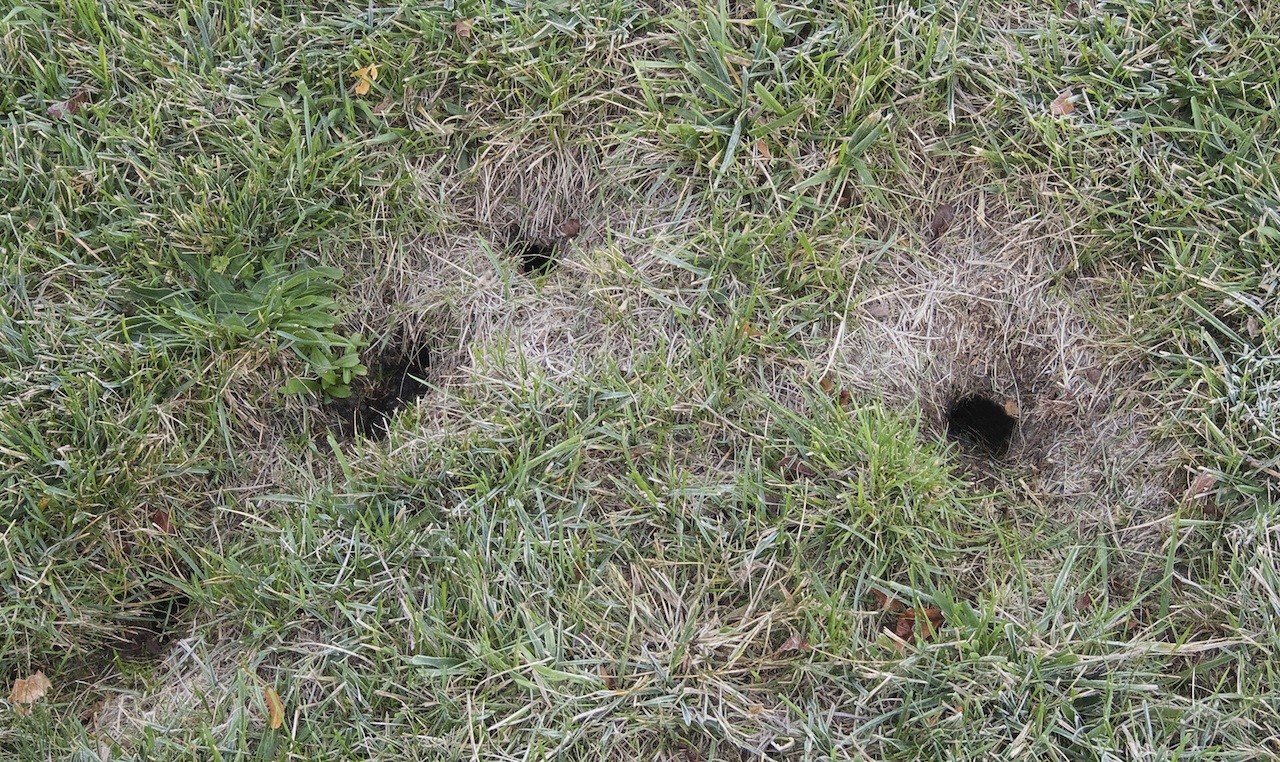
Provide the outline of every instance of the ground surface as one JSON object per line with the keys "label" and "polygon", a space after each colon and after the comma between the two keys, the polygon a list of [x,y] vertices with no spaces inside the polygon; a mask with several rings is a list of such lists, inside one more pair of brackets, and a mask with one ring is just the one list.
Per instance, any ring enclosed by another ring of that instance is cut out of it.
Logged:
{"label": "ground surface", "polygon": [[[0,683],[0,758],[353,759],[1265,759],[1280,753],[1276,654],[1280,639],[1280,254],[1280,140],[1280,11],[1274,3],[1150,2],[836,4],[603,2],[360,4],[33,1],[0,11]],[[990,414],[1017,419],[1007,444]]]}

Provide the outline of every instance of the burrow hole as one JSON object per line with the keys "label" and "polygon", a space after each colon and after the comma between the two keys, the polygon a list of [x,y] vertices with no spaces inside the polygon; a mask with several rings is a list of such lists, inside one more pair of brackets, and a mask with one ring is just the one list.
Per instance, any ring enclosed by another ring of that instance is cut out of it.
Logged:
{"label": "burrow hole", "polygon": [[538,238],[526,235],[519,226],[513,225],[508,232],[507,252],[518,264],[522,273],[530,277],[542,277],[551,273],[558,266],[558,244],[556,240]]}
{"label": "burrow hole", "polygon": [[947,418],[947,436],[951,439],[999,458],[1007,453],[1017,426],[1017,419],[1007,411],[1004,405],[983,394],[974,393],[959,397],[949,408]]}
{"label": "burrow hole", "polygon": [[428,344],[411,345],[397,341],[375,356],[364,359],[368,374],[356,379],[352,386],[352,394],[347,398],[335,400],[327,406],[327,410],[336,417],[338,429],[343,436],[382,439],[387,435],[391,420],[397,412],[428,392],[430,388],[427,378],[432,362],[432,347]]}
{"label": "burrow hole", "polygon": [[186,635],[191,627],[187,611],[191,602],[189,597],[179,589],[166,585],[152,585],[137,599],[129,604],[125,613],[119,621],[122,626],[112,647],[113,651],[125,659],[155,659],[166,653],[172,642]]}

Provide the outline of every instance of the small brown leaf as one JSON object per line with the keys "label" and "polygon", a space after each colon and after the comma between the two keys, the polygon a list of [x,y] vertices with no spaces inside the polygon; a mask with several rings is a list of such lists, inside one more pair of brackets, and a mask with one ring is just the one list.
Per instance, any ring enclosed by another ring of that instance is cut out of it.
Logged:
{"label": "small brown leaf", "polygon": [[922,610],[926,617],[920,623],[921,635],[923,639],[927,640],[932,638],[945,622],[944,615],[940,609],[932,607],[927,607]]}
{"label": "small brown leaf", "polygon": [[851,392],[847,389],[841,389],[838,396],[838,402],[840,406],[847,407],[852,404],[852,400],[853,400]]}
{"label": "small brown leaf", "polygon": [[949,203],[944,203],[938,206],[929,224],[929,242],[935,241],[939,238],[950,228],[956,217],[956,211],[953,205]]}
{"label": "small brown leaf", "polygon": [[563,235],[568,238],[574,238],[579,235],[582,227],[580,221],[576,218],[570,218],[560,225],[560,230]]}
{"label": "small brown leaf", "polygon": [[614,690],[616,687],[616,679],[602,664],[598,670],[600,676],[604,687],[608,690]]}
{"label": "small brown leaf", "polygon": [[1093,602],[1091,594],[1086,592],[1080,596],[1075,605],[1075,609],[1078,613],[1091,607]]}
{"label": "small brown leaf", "polygon": [[15,679],[12,690],[8,698],[16,713],[21,716],[25,716],[31,714],[31,709],[29,705],[39,700],[52,688],[52,684],[45,676],[41,670],[26,679]]}
{"label": "small brown leaf", "polygon": [[901,612],[899,616],[893,633],[900,639],[908,641],[911,639],[915,624],[916,612],[913,608]]}
{"label": "small brown leaf", "polygon": [[908,608],[901,609],[892,632],[895,636],[903,641],[910,641],[918,634],[921,640],[930,640],[946,621],[940,608],[926,607],[921,610],[923,617],[917,616],[917,610]]}
{"label": "small brown leaf", "polygon": [[1074,103],[1072,102],[1073,92],[1069,89],[1059,94],[1050,105],[1050,111],[1053,116],[1062,116],[1069,115],[1074,109]]}
{"label": "small brown leaf", "polygon": [[83,105],[89,101],[89,93],[83,89],[75,93],[65,100],[52,103],[46,110],[46,115],[51,119],[60,119],[77,114]]}
{"label": "small brown leaf", "polygon": [[383,115],[394,105],[395,100],[392,94],[388,93],[381,101],[372,108],[372,113],[376,115]]}
{"label": "small brown leaf", "polygon": [[753,338],[760,336],[760,331],[749,321],[743,321],[740,329],[742,337]]}
{"label": "small brown leaf", "polygon": [[1017,418],[1020,414],[1020,407],[1017,401],[1013,398],[1009,398],[1004,401],[1003,407],[1006,414],[1007,415],[1012,418]]}
{"label": "small brown leaf", "polygon": [[272,686],[267,686],[264,691],[264,697],[268,711],[269,726],[273,731],[281,728],[284,722],[284,706],[282,701],[276,690]]}
{"label": "small brown leaf", "polygon": [[455,33],[458,37],[466,39],[471,37],[473,22],[469,19],[460,19],[455,22],[453,28]]}
{"label": "small brown leaf", "polygon": [[1249,315],[1246,321],[1245,331],[1252,338],[1258,338],[1262,332],[1262,327],[1256,315]]}
{"label": "small brown leaf", "polygon": [[787,456],[781,461],[780,466],[782,473],[790,478],[812,478],[818,475],[817,471],[805,462],[798,456],[793,454]]}
{"label": "small brown leaf", "polygon": [[1096,368],[1089,368],[1084,371],[1085,378],[1091,383],[1096,385],[1100,382],[1102,375],[1101,369]]}
{"label": "small brown leaf", "polygon": [[877,589],[873,589],[872,592],[877,602],[877,604],[882,612],[897,613],[903,611],[906,607],[900,600]]}
{"label": "small brown leaf", "polygon": [[825,393],[831,393],[835,388],[835,383],[830,375],[824,375],[819,381],[819,388]]}
{"label": "small brown leaf", "polygon": [[150,514],[150,520],[157,529],[163,533],[168,534],[173,534],[173,529],[168,512],[162,509],[157,509]]}
{"label": "small brown leaf", "polygon": [[793,633],[780,647],[773,652],[772,656],[776,658],[780,655],[792,651],[799,651],[808,650],[810,647],[807,641],[798,633]]}
{"label": "small brown leaf", "polygon": [[1207,498],[1212,490],[1216,486],[1218,478],[1217,475],[1210,471],[1202,469],[1192,482],[1183,497],[1183,503],[1188,505],[1194,502]]}
{"label": "small brown leaf", "polygon": [[767,142],[764,138],[759,138],[755,144],[755,150],[757,155],[764,159],[769,160],[773,158]]}

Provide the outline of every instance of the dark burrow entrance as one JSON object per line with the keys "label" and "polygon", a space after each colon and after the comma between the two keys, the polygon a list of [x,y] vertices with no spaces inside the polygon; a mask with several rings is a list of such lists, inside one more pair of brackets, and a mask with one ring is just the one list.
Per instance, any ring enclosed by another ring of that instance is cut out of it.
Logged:
{"label": "dark burrow entrance", "polygon": [[112,650],[122,658],[133,660],[157,658],[165,653],[172,642],[186,635],[189,630],[187,610],[191,602],[189,597],[181,591],[167,585],[152,585],[140,598],[128,606],[128,613],[119,620],[122,626],[117,639],[111,646]]}
{"label": "dark burrow entrance", "polygon": [[1003,457],[1007,452],[1017,425],[1017,419],[1008,413],[1003,405],[982,394],[969,394],[958,399],[949,407],[947,419],[948,424],[947,433],[948,438],[982,450],[995,457]]}
{"label": "dark burrow entrance", "polygon": [[512,226],[508,233],[507,252],[518,262],[522,273],[531,277],[542,277],[553,271],[557,265],[557,243],[553,240],[545,240],[526,236],[518,226]]}
{"label": "dark burrow entrance", "polygon": [[336,416],[338,429],[344,437],[360,436],[381,439],[387,435],[390,420],[396,412],[428,392],[430,387],[426,379],[431,363],[431,347],[424,344],[417,347],[397,343],[391,345],[379,355],[365,361],[368,370],[366,375],[357,379],[352,385],[352,395],[346,398],[335,400],[327,406],[327,410]]}

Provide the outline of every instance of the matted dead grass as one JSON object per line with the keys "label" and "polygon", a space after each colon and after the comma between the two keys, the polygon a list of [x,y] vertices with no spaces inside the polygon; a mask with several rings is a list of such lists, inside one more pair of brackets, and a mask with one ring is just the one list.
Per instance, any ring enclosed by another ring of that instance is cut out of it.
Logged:
{"label": "matted dead grass", "polygon": [[[1123,320],[1106,313],[1109,283],[1074,274],[1078,247],[1086,246],[1056,210],[1004,201],[1011,195],[974,166],[941,165],[921,170],[921,186],[904,194],[905,218],[871,220],[888,242],[877,252],[841,252],[862,259],[835,266],[862,273],[850,289],[843,314],[831,314],[825,334],[807,336],[808,359],[775,354],[762,358],[763,393],[803,412],[803,390],[828,373],[858,401],[880,400],[903,411],[922,410],[932,438],[944,436],[946,410],[959,395],[979,392],[1015,402],[1020,423],[1008,454],[998,461],[957,448],[957,459],[1011,525],[1034,533],[1048,520],[1081,533],[1109,532],[1137,553],[1134,568],[1116,570],[1126,587],[1145,564],[1140,555],[1160,543],[1178,456],[1154,435],[1154,415],[1134,388],[1145,358],[1123,344]],[[514,153],[476,180],[422,168],[423,203],[438,205],[447,224],[406,246],[351,289],[371,295],[352,322],[370,336],[393,325],[406,342],[427,342],[438,348],[430,379],[435,389],[401,411],[412,423],[396,427],[386,445],[354,443],[347,452],[353,472],[370,476],[414,461],[472,425],[454,393],[483,398],[491,387],[523,383],[530,374],[566,380],[606,362],[622,368],[660,348],[680,356],[699,339],[671,316],[697,278],[678,264],[684,238],[698,229],[679,192],[640,210],[629,193],[600,179],[600,163],[575,152],[524,157]],[[670,676],[631,672],[628,699],[581,694],[582,718],[637,711],[642,726],[674,711],[740,734],[731,744],[786,755],[805,734],[805,719],[773,702],[769,689],[748,686],[726,693],[740,675],[778,668],[777,650],[816,603],[752,595],[727,607],[706,589],[697,590],[698,610],[675,604],[694,590],[674,590],[663,569],[632,566],[628,578],[598,593],[633,611],[653,638],[642,647],[658,664],[674,659],[686,673],[684,698],[675,704],[659,683]],[[250,654],[215,659],[170,657],[165,679],[147,696],[120,696],[101,710],[97,725],[114,738],[219,706]],[[545,278],[527,278],[503,249],[502,230],[513,223],[550,237],[571,216],[583,220],[580,236],[562,241],[560,266]],[[744,464],[740,458],[690,442],[672,455],[708,485],[731,484]],[[956,219],[937,241],[928,241],[928,215],[944,200],[955,206]],[[580,659],[608,664],[613,657],[608,639],[594,645],[585,631],[577,648]],[[1047,588],[1061,561],[1051,556],[1027,562]],[[680,655],[683,641],[664,644],[661,635],[690,629],[701,650]],[[321,692],[323,677],[294,676],[304,694]],[[874,694],[839,698],[868,710],[881,700]],[[983,570],[955,569],[957,582]],[[696,318],[712,330],[717,316]],[[333,465],[311,464],[335,478]],[[853,718],[831,718],[833,730]]]}

